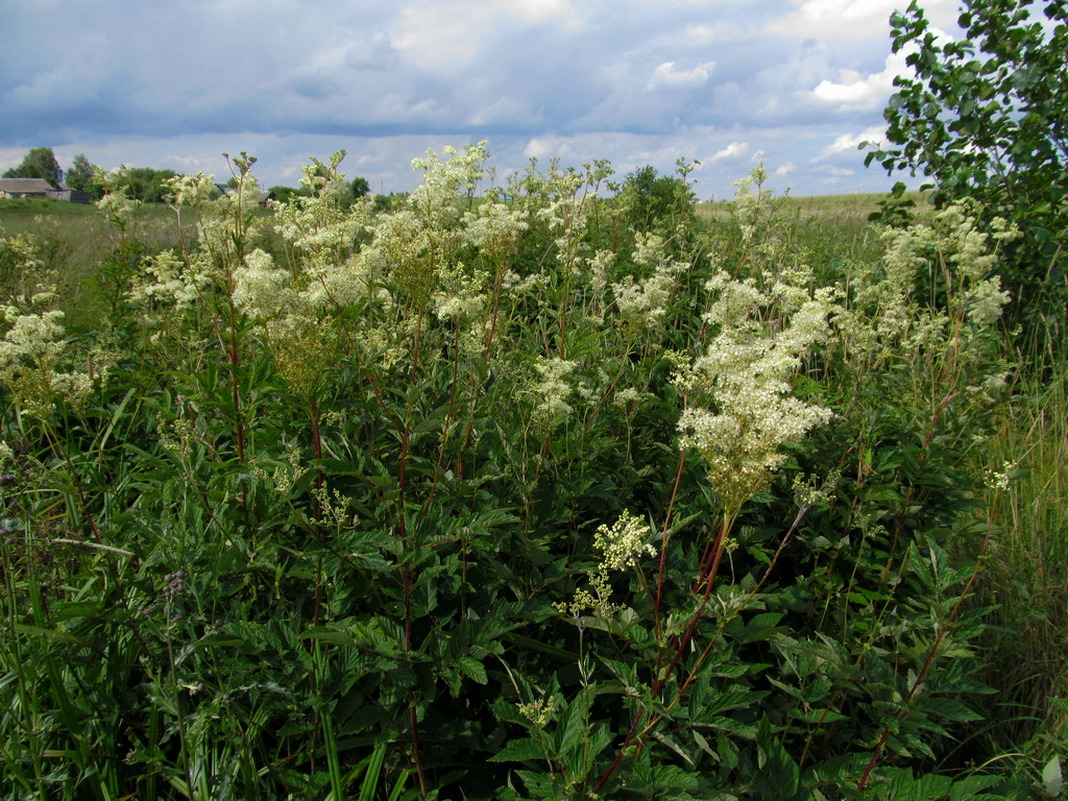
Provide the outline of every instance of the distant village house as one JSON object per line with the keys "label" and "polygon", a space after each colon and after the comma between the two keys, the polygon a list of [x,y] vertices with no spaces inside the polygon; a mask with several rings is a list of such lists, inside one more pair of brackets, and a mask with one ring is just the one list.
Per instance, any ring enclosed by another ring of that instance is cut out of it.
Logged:
{"label": "distant village house", "polygon": [[86,204],[90,203],[90,197],[88,193],[72,189],[61,183],[58,189],[52,186],[48,181],[38,178],[0,178],[0,198],[17,199],[47,199]]}

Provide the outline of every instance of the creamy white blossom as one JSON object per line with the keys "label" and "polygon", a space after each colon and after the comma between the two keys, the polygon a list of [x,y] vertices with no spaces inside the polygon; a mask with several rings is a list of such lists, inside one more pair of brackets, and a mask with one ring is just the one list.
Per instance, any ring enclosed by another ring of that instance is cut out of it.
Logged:
{"label": "creamy white blossom", "polygon": [[568,401],[574,393],[574,388],[567,380],[576,367],[576,362],[561,359],[557,358],[541,358],[535,366],[540,378],[531,388],[529,393],[533,399],[533,420],[541,427],[549,427],[570,416],[573,408]]}
{"label": "creamy white blossom", "polygon": [[833,307],[833,291],[819,290],[790,317],[769,326],[763,320],[763,312],[773,301],[750,281],[735,281],[720,273],[708,283],[715,297],[705,319],[719,329],[703,355],[689,362],[676,357],[675,384],[693,400],[682,413],[678,425],[681,447],[697,450],[705,461],[710,482],[727,509],[734,512],[749,498],[767,487],[775,470],[785,461],[783,446],[800,441],[813,427],[829,422],[831,410],[793,397],[791,382],[811,348],[827,339],[829,332],[827,318]]}

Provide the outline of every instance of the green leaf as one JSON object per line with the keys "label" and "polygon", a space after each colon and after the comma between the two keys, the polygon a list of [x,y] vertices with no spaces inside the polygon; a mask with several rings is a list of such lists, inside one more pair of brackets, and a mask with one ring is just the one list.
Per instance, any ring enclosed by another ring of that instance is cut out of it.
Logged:
{"label": "green leaf", "polygon": [[754,784],[761,798],[790,800],[799,798],[800,772],[797,764],[774,735],[765,720],[758,737],[758,746],[760,751],[759,768]]}
{"label": "green leaf", "polygon": [[514,761],[518,762],[541,759],[546,756],[543,746],[539,740],[532,738],[520,738],[509,742],[499,751],[489,758],[489,762],[503,762]]}
{"label": "green leaf", "polygon": [[488,678],[484,665],[479,661],[471,657],[462,657],[457,661],[457,665],[463,673],[477,683],[483,685],[487,684]]}

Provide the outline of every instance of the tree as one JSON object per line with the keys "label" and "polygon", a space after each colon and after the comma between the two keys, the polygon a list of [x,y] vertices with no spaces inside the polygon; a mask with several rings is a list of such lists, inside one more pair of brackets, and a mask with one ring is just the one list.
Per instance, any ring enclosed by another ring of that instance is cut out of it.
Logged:
{"label": "tree", "polygon": [[8,170],[4,173],[4,177],[40,178],[49,181],[53,186],[58,187],[62,171],[52,149],[48,147],[38,147],[30,150],[19,166]]}
{"label": "tree", "polygon": [[350,184],[353,198],[358,199],[367,196],[370,192],[370,186],[368,181],[364,178],[358,176],[352,180]]}
{"label": "tree", "polygon": [[77,154],[73,159],[70,168],[66,171],[65,182],[71,189],[92,194],[100,189],[96,180],[101,169],[90,163],[85,154]]}
{"label": "tree", "polygon": [[292,201],[294,197],[302,196],[306,194],[302,189],[283,185],[272,186],[268,191],[276,202],[281,203],[288,203]]}
{"label": "tree", "polygon": [[926,175],[939,205],[967,196],[980,201],[987,227],[995,216],[1010,217],[1025,235],[1004,253],[1002,276],[1014,296],[1014,316],[1034,333],[1040,328],[1053,341],[1055,327],[1063,324],[1068,285],[1064,278],[1066,234],[1068,218],[1068,1],[1056,0],[964,0],[959,20],[964,37],[950,42],[934,34],[920,4],[913,0],[905,11],[891,15],[893,52],[905,51],[914,76],[900,76],[885,112],[888,144],[867,153],[866,165],[876,161],[891,173],[905,170]]}
{"label": "tree", "polygon": [[647,165],[627,175],[624,181],[620,196],[625,218],[632,230],[647,232],[659,230],[669,234],[692,213],[693,192],[685,177],[693,168],[680,160],[678,164],[678,176],[659,175],[653,166]]}
{"label": "tree", "polygon": [[158,170],[145,167],[124,167],[111,177],[110,182],[113,187],[124,189],[130,198],[148,203],[162,203],[166,190],[164,183],[167,179],[175,177],[177,173],[169,169]]}

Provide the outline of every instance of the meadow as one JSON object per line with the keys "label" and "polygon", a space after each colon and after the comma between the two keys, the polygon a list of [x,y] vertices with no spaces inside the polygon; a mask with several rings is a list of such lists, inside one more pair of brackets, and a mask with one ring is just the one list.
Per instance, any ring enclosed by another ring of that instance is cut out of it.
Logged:
{"label": "meadow", "polygon": [[393,205],[342,202],[342,154],[305,168],[306,195],[263,211],[247,200],[257,190],[251,158],[233,160],[239,192],[215,199],[209,175],[174,178],[168,205],[142,206],[113,191],[98,208],[0,202],[0,282],[7,320],[0,346],[0,568],[0,797],[8,799],[798,799],[1045,799],[1065,796],[1061,771],[1068,753],[1068,547],[1064,523],[1068,395],[1062,363],[1039,362],[1003,320],[1012,300],[998,279],[998,254],[1017,234],[1010,225],[982,235],[968,205],[899,207],[875,196],[779,198],[764,189],[761,169],[742,180],[731,203],[696,204],[682,164],[678,176],[606,194],[607,164],[569,171],[535,164],[497,188],[484,182],[489,153],[483,145],[416,158],[420,187]]}

